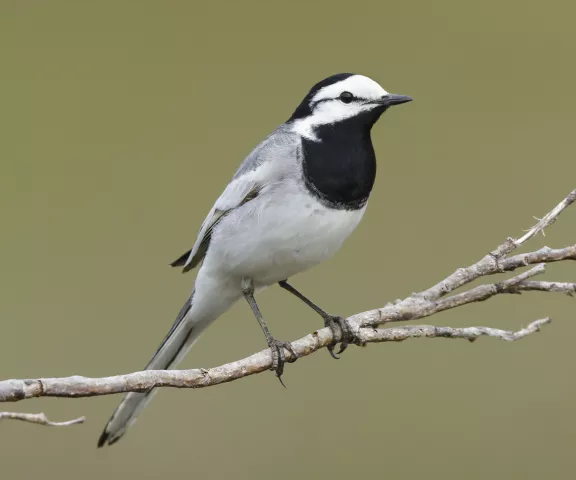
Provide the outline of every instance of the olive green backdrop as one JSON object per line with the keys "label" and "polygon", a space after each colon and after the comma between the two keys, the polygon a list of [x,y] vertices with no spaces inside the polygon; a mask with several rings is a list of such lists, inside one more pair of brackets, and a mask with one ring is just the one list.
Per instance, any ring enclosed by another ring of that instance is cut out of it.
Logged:
{"label": "olive green backdrop", "polygon": [[[373,130],[379,165],[375,192],[362,225],[332,261],[294,279],[294,284],[331,312],[346,315],[372,308],[426,287],[459,267],[472,263],[510,235],[518,235],[576,186],[574,157],[575,7],[568,2],[357,1],[353,2],[0,1],[0,378],[72,375],[100,376],[137,370],[147,363],[192,287],[195,274],[183,276],[167,264],[190,247],[206,213],[248,151],[288,116],[314,82],[339,71],[361,72],[377,80],[389,91],[412,95],[414,102],[388,112]],[[555,322],[540,333],[512,345],[489,338],[473,343],[433,339],[350,349],[338,363],[322,351],[287,368],[284,390],[271,372],[203,391],[162,390],[126,437],[112,448],[96,450],[97,437],[121,397],[35,400],[0,406],[2,410],[43,411],[56,421],[86,414],[87,424],[58,430],[11,421],[0,424],[0,477],[14,479],[162,478],[173,474],[189,478],[365,478],[378,477],[451,479],[570,478],[575,448],[575,301],[563,295],[533,293],[499,298],[433,317],[436,324],[460,326],[481,324],[513,329],[550,314]],[[239,303],[210,329],[184,363],[185,367],[214,366],[265,348],[264,337],[246,305]],[[273,287],[259,297],[273,333],[280,339],[296,339],[321,325],[318,317],[289,295]],[[569,210],[545,237],[532,241],[531,248],[575,243],[576,210]],[[547,278],[576,280],[574,265],[551,265]]]}

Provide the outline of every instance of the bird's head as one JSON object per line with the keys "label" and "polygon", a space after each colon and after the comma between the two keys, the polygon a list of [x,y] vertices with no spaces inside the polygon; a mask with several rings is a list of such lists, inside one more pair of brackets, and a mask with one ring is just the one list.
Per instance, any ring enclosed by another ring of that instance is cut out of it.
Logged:
{"label": "bird's head", "polygon": [[329,77],[314,85],[293,114],[289,120],[295,131],[309,138],[314,138],[314,129],[321,126],[342,123],[356,123],[361,127],[370,129],[384,111],[391,106],[408,102],[412,100],[409,96],[393,94],[389,93],[376,82],[366,76],[348,73],[341,73]]}

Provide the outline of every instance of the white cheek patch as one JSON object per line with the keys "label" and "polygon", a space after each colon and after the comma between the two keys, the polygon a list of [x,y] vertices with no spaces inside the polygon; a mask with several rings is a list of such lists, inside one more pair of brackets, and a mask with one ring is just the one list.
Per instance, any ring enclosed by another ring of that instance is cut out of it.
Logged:
{"label": "white cheek patch", "polygon": [[333,100],[327,100],[317,105],[314,109],[312,115],[296,121],[293,126],[293,130],[300,135],[314,141],[320,141],[314,132],[314,126],[331,124],[356,116],[362,112],[371,110],[375,106],[358,103],[345,104],[335,99]]}
{"label": "white cheek patch", "polygon": [[353,75],[341,81],[320,89],[311,100],[312,112],[310,116],[297,120],[293,124],[293,131],[313,141],[320,141],[314,132],[314,126],[332,124],[356,116],[361,113],[373,109],[375,105],[367,104],[361,101],[354,101],[349,104],[345,104],[339,100],[340,93],[348,91],[358,98],[367,101],[379,99],[388,94],[378,83],[367,77],[360,75]]}

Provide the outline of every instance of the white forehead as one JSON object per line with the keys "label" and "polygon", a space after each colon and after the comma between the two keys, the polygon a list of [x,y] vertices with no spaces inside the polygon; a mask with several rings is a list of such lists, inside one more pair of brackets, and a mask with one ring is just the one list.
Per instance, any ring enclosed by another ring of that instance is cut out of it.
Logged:
{"label": "white forehead", "polygon": [[376,99],[388,94],[377,82],[363,75],[353,75],[341,81],[325,87],[319,90],[313,98],[312,101],[314,102],[325,99],[333,98],[337,98],[342,92],[347,91],[351,92],[354,96],[367,99]]}

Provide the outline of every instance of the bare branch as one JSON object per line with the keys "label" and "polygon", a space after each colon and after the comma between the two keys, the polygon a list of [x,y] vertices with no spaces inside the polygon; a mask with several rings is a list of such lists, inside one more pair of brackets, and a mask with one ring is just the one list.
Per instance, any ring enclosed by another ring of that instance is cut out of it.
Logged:
{"label": "bare branch", "polygon": [[[268,370],[272,367],[272,358],[268,349],[241,360],[210,369],[172,370],[149,370],[123,375],[101,378],[92,378],[77,376],[58,378],[48,378],[24,380],[11,380],[0,382],[0,402],[15,401],[36,397],[85,397],[130,392],[145,392],[157,387],[202,388],[228,382]],[[403,341],[412,338],[463,338],[471,341],[482,335],[494,337],[509,341],[517,340],[537,331],[540,326],[551,322],[549,317],[532,323],[527,327],[516,332],[507,331],[485,327],[470,327],[460,328],[425,326],[411,326],[386,329],[362,329],[358,331],[357,344]],[[332,331],[328,328],[324,328],[292,343],[293,348],[299,358],[307,356],[332,343]],[[286,350],[287,360],[291,359],[291,353]]]}
{"label": "bare branch", "polygon": [[[393,304],[351,316],[347,320],[357,345],[395,341],[401,341],[412,338],[463,338],[472,341],[481,336],[489,336],[508,341],[514,341],[538,331],[541,326],[550,323],[549,317],[539,320],[516,332],[484,327],[467,327],[405,326],[389,328],[375,328],[380,324],[396,321],[418,319],[474,302],[483,301],[500,294],[520,293],[524,291],[559,292],[571,295],[576,292],[576,283],[547,282],[530,280],[533,276],[543,273],[547,263],[568,260],[576,260],[576,245],[560,249],[543,248],[534,252],[507,257],[508,254],[553,223],[564,209],[576,201],[576,190],[574,190],[522,237],[517,240],[510,238],[475,264],[457,270],[445,279],[428,289]],[[157,387],[200,388],[220,384],[269,370],[272,365],[271,352],[267,349],[238,361],[210,369],[147,371],[101,378],[90,378],[78,376],[59,378],[19,379],[0,381],[0,402],[16,401],[36,397],[82,397],[129,392],[145,392]],[[330,328],[323,328],[292,343],[292,347],[299,358],[309,355],[341,339],[338,333],[335,338]],[[451,292],[481,277],[518,269],[529,265],[536,265],[532,268],[502,282],[481,285],[451,296],[446,296]],[[49,422],[43,414],[23,414],[4,412],[0,417],[15,419],[46,425],[65,425],[81,423],[83,418],[61,423]],[[292,353],[285,350],[286,359],[291,360]]]}
{"label": "bare branch", "polygon": [[[545,264],[542,263],[523,273],[498,283],[481,285],[464,292],[432,302],[420,301],[402,301],[394,305],[390,304],[378,310],[366,312],[350,317],[349,322],[358,323],[359,327],[377,326],[385,323],[421,319],[451,309],[471,303],[484,301],[498,294],[517,293],[521,290],[530,290],[526,288],[520,287],[528,278],[545,272]],[[547,290],[551,292],[559,290]]]}
{"label": "bare branch", "polygon": [[433,302],[418,304],[412,307],[403,308],[396,306],[396,312],[390,317],[383,313],[380,324],[391,321],[400,321],[418,319],[430,316],[437,313],[471,303],[484,301],[498,294],[507,293],[511,293],[512,288],[526,279],[545,272],[545,264],[540,264],[535,267],[521,274],[498,283],[482,285],[461,293]]}
{"label": "bare branch", "polygon": [[41,425],[48,426],[54,426],[56,427],[67,426],[84,423],[86,417],[80,417],[72,420],[61,422],[53,422],[48,419],[44,413],[35,413],[37,414],[30,413],[8,412],[0,412],[0,421],[7,419],[18,420]]}

